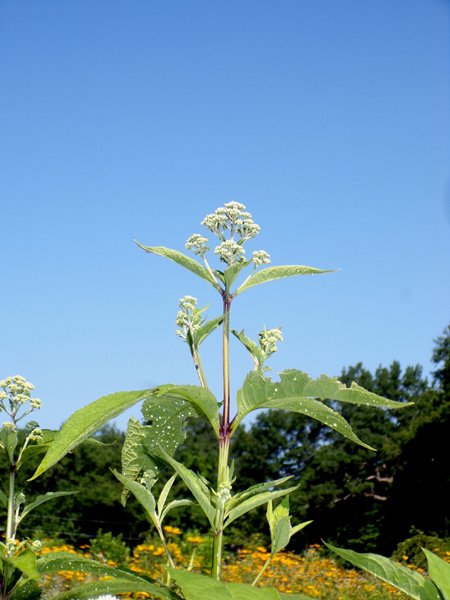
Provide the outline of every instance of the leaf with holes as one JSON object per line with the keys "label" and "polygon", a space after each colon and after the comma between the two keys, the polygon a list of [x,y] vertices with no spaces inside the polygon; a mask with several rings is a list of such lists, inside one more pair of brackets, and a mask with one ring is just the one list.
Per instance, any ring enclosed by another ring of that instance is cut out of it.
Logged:
{"label": "leaf with holes", "polygon": [[332,399],[347,402],[358,403],[363,405],[390,408],[403,408],[406,404],[389,400],[365,390],[359,386],[353,385],[349,388],[336,379],[325,377],[313,380],[304,372],[296,370],[288,370],[280,373],[280,382],[275,382],[257,372],[250,372],[247,376],[242,387],[237,394],[238,411],[233,426],[233,431],[246,415],[256,409],[263,408],[287,410],[303,414],[321,422],[358,444],[369,449],[374,450],[362,441],[353,431],[350,425],[339,413],[332,409],[315,398],[326,399]]}
{"label": "leaf with holes", "polygon": [[148,396],[151,390],[142,390],[140,391],[120,392],[103,396],[72,414],[63,425],[52,441],[44,457],[33,476],[31,480],[36,478],[55,464],[82,442],[106,423]]}
{"label": "leaf with holes", "polygon": [[198,416],[198,412],[208,419],[217,437],[219,434],[219,411],[217,399],[209,390],[199,386],[187,385],[169,385],[161,386],[155,390],[154,397],[145,402],[143,406],[143,413],[145,418],[148,418],[144,411],[148,411],[148,407],[159,402],[161,403],[161,410],[173,410],[168,407],[173,404],[174,410],[181,410],[185,407],[191,406],[195,412],[191,411],[187,416]]}

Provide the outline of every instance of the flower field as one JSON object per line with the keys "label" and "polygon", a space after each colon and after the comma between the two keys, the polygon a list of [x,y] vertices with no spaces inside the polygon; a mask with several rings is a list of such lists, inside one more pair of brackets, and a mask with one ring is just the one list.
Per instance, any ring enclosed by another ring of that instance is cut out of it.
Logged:
{"label": "flower field", "polygon": [[[281,552],[275,556],[259,581],[257,585],[274,587],[287,594],[301,592],[313,598],[320,598],[330,600],[383,600],[408,598],[404,594],[362,571],[345,567],[325,553],[319,545],[312,545],[301,555],[290,552]],[[44,542],[41,554],[57,551],[64,551],[103,561],[108,564],[127,568],[137,573],[146,575],[156,580],[164,581],[165,577],[164,571],[166,560],[163,548],[160,543],[151,541],[136,546],[121,564],[111,559],[106,551],[100,556],[92,551],[91,546],[85,545],[78,549],[70,545],[55,545]],[[177,566],[191,569],[198,572],[206,572],[210,566],[210,544],[206,538],[196,534],[181,536],[181,532],[178,528],[169,526],[165,528],[169,549]],[[223,579],[229,581],[251,583],[269,557],[269,551],[261,545],[228,554],[223,569]],[[91,577],[85,573],[73,571],[62,571],[56,575],[46,576],[44,599],[49,600],[57,593],[87,580]],[[408,564],[408,556],[403,556],[403,563],[410,568],[415,568],[413,564]],[[442,552],[442,557],[450,563],[450,552]],[[146,598],[147,594],[138,594],[128,598]]]}

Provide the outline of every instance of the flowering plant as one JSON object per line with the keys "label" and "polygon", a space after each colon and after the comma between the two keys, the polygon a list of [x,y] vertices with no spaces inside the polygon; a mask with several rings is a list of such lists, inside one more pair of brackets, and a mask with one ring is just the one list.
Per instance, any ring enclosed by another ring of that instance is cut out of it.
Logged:
{"label": "flowering plant", "polygon": [[[285,594],[255,587],[270,562],[309,521],[292,526],[289,511],[289,495],[297,486],[286,486],[290,477],[262,482],[245,490],[239,490],[230,458],[230,441],[242,422],[251,412],[263,408],[298,412],[323,423],[359,445],[372,449],[356,435],[350,424],[324,401],[329,400],[386,408],[400,408],[407,404],[392,401],[370,392],[354,383],[349,387],[334,378],[323,375],[316,380],[298,369],[284,370],[276,381],[268,376],[266,363],[282,340],[281,328],[262,329],[256,341],[231,326],[231,307],[241,294],[259,285],[286,277],[323,274],[329,271],[302,265],[270,266],[270,255],[264,250],[256,250],[247,258],[246,245],[258,235],[260,229],[242,203],[229,202],[204,218],[202,224],[217,240],[211,243],[205,235],[195,233],[187,239],[185,246],[196,258],[170,248],[138,244],[145,252],[162,256],[189,270],[207,283],[220,295],[221,313],[208,321],[205,307],[199,307],[196,297],[183,296],[176,317],[177,335],[187,344],[200,385],[161,385],[153,389],[113,394],[103,397],[74,414],[66,422],[49,448],[35,475],[42,473],[105,422],[137,402],[142,401],[143,424],[136,419],[130,419],[122,454],[122,471],[114,473],[123,485],[123,503],[131,493],[142,506],[161,539],[168,560],[166,587],[151,584],[141,577],[116,573],[115,579],[99,582],[93,587],[78,588],[64,598],[86,597],[87,593],[119,593],[123,591],[146,591],[157,597],[208,600],[212,597],[243,599],[282,598]],[[163,522],[170,511],[193,501],[189,499],[168,499],[176,476],[181,478],[202,510],[210,526],[213,550],[209,577],[178,569],[165,538]],[[252,509],[267,505],[267,518],[271,536],[271,552],[251,586],[220,581],[225,528]],[[175,452],[184,437],[184,424],[189,418],[201,418],[209,422],[217,441],[218,465],[216,482],[210,482],[175,459]],[[221,326],[222,396],[219,402],[211,391],[201,359],[201,343]],[[230,358],[230,335],[234,335],[250,354],[253,366],[237,393],[235,415],[231,411]],[[164,485],[157,500],[152,492],[159,477],[161,464],[170,466],[174,474]],[[209,252],[218,258],[220,268],[213,267]],[[246,268],[251,271],[237,284]],[[290,598],[306,598],[290,594]]]}

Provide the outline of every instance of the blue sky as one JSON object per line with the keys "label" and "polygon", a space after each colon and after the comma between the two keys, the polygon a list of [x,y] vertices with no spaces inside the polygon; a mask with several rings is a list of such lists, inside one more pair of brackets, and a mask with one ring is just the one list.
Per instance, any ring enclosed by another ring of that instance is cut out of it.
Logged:
{"label": "blue sky", "polygon": [[[266,248],[275,264],[302,264],[340,270],[333,274],[292,279],[250,290],[235,302],[233,326],[255,337],[261,328],[282,325],[285,339],[272,363],[274,372],[293,366],[312,374],[338,375],[342,367],[362,361],[370,370],[398,359],[403,366],[420,363],[428,373],[433,342],[449,322],[450,292],[449,3],[443,0],[347,0],[281,1],[108,1],[4,0],[0,2],[0,177],[2,290],[1,301],[1,376],[20,373],[33,382],[44,403],[40,424],[57,428],[74,410],[104,394],[118,390],[141,389],[168,382],[196,383],[186,347],[174,334],[178,299],[185,294],[196,295],[211,317],[219,313],[219,298],[200,280],[159,257],[146,255],[132,243],[135,238],[148,245],[164,245],[181,250],[188,235],[200,231],[201,218],[232,199],[244,203],[263,230],[251,249]],[[205,364],[215,388],[219,389],[219,337],[205,343]],[[233,345],[233,390],[251,365],[246,355]]]}

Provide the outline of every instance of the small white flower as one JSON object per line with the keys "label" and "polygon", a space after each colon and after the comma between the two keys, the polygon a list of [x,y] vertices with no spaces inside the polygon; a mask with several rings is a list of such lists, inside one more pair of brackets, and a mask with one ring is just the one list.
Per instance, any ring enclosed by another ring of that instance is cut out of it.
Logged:
{"label": "small white flower", "polygon": [[270,261],[270,256],[267,252],[263,250],[258,250],[260,251],[254,251],[252,255],[252,262],[253,262],[255,266],[260,266],[264,264],[270,264],[271,260]]}
{"label": "small white flower", "polygon": [[214,253],[218,255],[221,261],[227,263],[229,266],[235,263],[245,261],[245,251],[243,247],[233,240],[226,240],[219,245],[215,248]]}
{"label": "small white flower", "polygon": [[40,399],[36,398],[31,398],[30,400],[30,404],[31,408],[36,409],[40,409],[42,405],[42,403]]}
{"label": "small white flower", "polygon": [[10,422],[3,422],[2,427],[4,429],[8,431],[16,431],[17,429],[14,423]]}
{"label": "small white flower", "polygon": [[280,328],[266,329],[259,333],[259,340],[261,348],[264,353],[267,357],[278,350],[276,343],[283,340],[282,332]]}
{"label": "small white flower", "polygon": [[192,234],[188,239],[185,244],[185,248],[188,250],[192,250],[195,254],[200,256],[204,256],[209,249],[208,245],[207,247],[208,240],[207,238],[198,234]]}

